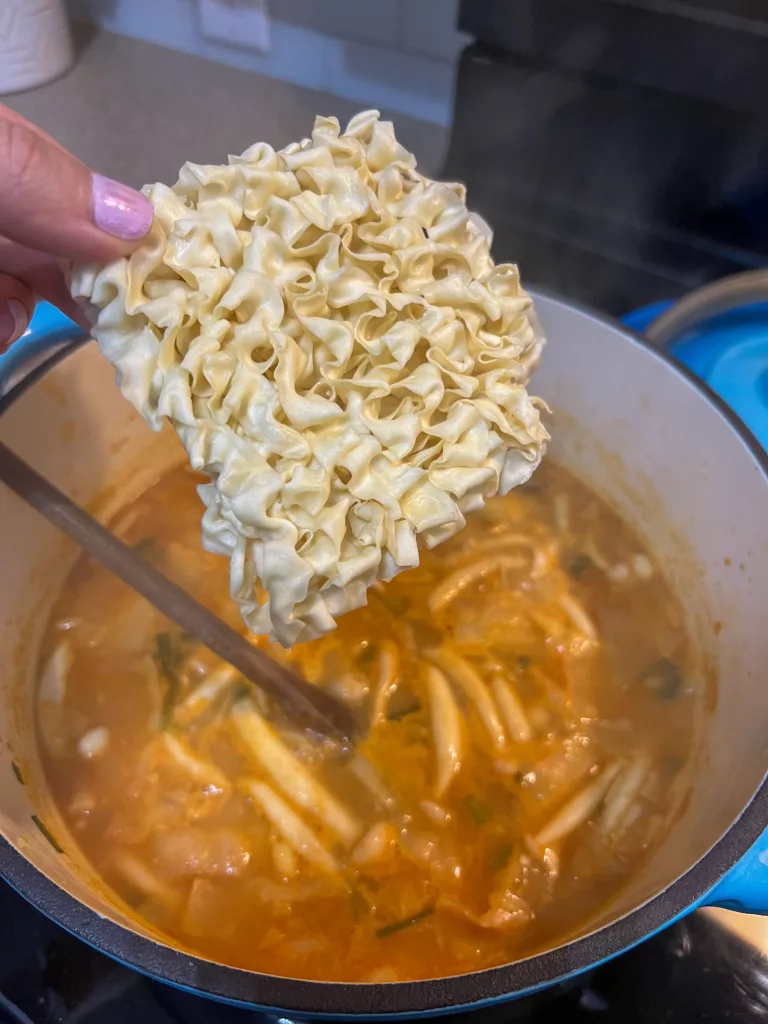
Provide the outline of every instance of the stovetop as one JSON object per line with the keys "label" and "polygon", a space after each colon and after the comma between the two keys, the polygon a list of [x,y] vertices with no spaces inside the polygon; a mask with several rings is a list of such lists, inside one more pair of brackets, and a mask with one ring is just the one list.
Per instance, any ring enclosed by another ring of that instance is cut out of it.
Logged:
{"label": "stovetop", "polygon": [[[494,226],[496,259],[519,263],[524,282],[617,315],[663,298],[675,298],[711,280],[768,264],[768,116],[763,98],[768,84],[768,5],[758,0],[577,0],[460,0],[461,27],[477,40],[463,51],[456,73],[454,110],[443,176],[466,183],[470,205]],[[746,14],[738,29],[724,27],[728,15]]]}
{"label": "stovetop", "polygon": [[[501,1024],[508,1021],[536,1024],[614,1024],[662,1024],[666,1022],[747,1024],[768,1020],[768,959],[703,913],[695,913],[647,942],[565,988],[496,1008],[458,1015],[454,1020]],[[5,884],[0,881],[0,1024],[136,1024],[231,1024],[286,1019],[220,1005],[150,980],[108,959],[45,918]]]}

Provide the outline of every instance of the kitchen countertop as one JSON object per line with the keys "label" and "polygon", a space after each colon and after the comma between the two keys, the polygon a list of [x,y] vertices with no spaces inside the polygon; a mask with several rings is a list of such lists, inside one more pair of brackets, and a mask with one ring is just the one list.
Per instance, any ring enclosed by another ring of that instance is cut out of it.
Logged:
{"label": "kitchen countertop", "polygon": [[[343,99],[83,25],[74,26],[78,60],[71,70],[54,82],[23,93],[2,97],[2,102],[42,127],[93,169],[137,187],[153,181],[175,182],[180,166],[187,160],[204,163],[224,162],[228,153],[239,153],[258,140],[280,147],[310,134],[315,114],[334,115],[343,123],[365,106]],[[394,116],[400,141],[417,155],[420,164],[429,175],[439,172],[448,133],[444,128],[398,114]]]}

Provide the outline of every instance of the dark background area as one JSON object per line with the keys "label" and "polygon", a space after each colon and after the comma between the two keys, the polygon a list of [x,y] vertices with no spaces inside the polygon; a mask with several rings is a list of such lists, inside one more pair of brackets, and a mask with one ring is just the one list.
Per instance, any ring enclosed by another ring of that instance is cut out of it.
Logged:
{"label": "dark background area", "polygon": [[699,0],[695,3],[649,0],[463,0],[459,26],[477,40],[462,53],[457,79],[454,118],[444,172],[467,183],[473,206],[494,223],[496,258],[516,260],[525,268],[526,280],[618,314],[660,298],[673,297],[717,277],[768,264],[768,5],[759,0]]}

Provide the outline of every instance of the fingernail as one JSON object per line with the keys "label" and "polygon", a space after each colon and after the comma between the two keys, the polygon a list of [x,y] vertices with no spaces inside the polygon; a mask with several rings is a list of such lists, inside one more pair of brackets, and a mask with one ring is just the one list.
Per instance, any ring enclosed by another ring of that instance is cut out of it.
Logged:
{"label": "fingernail", "polygon": [[98,228],[109,234],[128,241],[134,241],[143,238],[151,227],[154,212],[151,202],[140,193],[118,182],[95,173],[92,177],[94,220]]}
{"label": "fingernail", "polygon": [[26,331],[28,323],[28,315],[23,303],[16,299],[12,298],[0,306],[0,351],[14,342]]}

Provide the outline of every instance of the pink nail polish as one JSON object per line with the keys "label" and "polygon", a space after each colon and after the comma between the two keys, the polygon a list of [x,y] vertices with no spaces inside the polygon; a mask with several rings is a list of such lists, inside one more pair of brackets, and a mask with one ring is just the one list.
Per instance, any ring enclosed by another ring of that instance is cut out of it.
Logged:
{"label": "pink nail polish", "polygon": [[28,318],[26,310],[22,302],[13,298],[4,303],[0,303],[0,352],[20,337],[26,329],[28,324]]}
{"label": "pink nail polish", "polygon": [[154,212],[150,201],[140,193],[118,182],[95,173],[92,177],[94,220],[98,228],[109,234],[128,241],[134,241],[143,238],[151,226]]}

